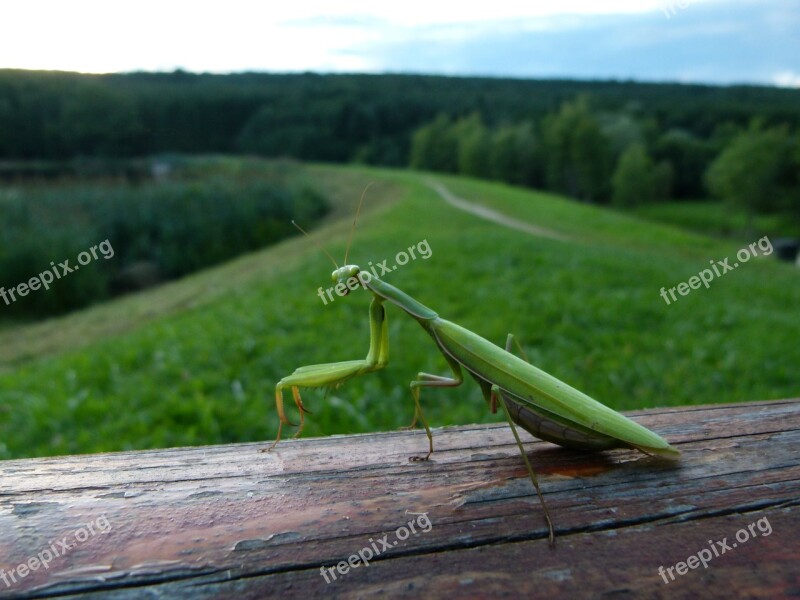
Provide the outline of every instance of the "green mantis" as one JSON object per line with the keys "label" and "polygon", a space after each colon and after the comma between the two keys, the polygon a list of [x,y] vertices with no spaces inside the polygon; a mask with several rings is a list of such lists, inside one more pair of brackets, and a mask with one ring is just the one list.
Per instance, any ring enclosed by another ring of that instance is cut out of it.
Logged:
{"label": "green mantis", "polygon": [[413,428],[419,420],[425,428],[429,444],[425,457],[410,457],[412,461],[428,459],[433,451],[433,438],[420,404],[420,388],[456,387],[462,384],[464,370],[477,382],[492,412],[500,405],[505,415],[543,508],[551,544],[554,540],[554,528],[535,473],[522,446],[515,423],[537,437],[566,447],[584,450],[602,450],[614,448],[633,448],[649,454],[676,460],[680,452],[658,435],[511,353],[514,337],[509,333],[505,350],[475,333],[442,318],[434,311],[396,287],[353,265],[346,264],[335,269],[331,276],[334,284],[344,284],[350,291],[356,288],[355,282],[373,295],[369,310],[370,336],[369,350],[365,359],[300,367],[276,384],[276,408],[280,420],[277,438],[271,448],[279,442],[283,425],[290,425],[284,410],[283,390],[289,388],[300,415],[299,436],[306,411],[298,388],[337,386],[352,378],[382,369],[387,365],[389,351],[386,303],[396,306],[419,324],[430,336],[451,369],[451,377],[420,372],[410,384],[414,405]]}

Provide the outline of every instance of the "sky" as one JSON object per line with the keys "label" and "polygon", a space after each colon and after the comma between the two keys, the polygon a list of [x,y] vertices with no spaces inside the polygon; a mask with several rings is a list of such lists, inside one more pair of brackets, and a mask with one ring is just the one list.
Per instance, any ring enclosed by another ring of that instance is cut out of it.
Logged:
{"label": "sky", "polygon": [[390,72],[542,78],[623,79],[712,83],[716,84],[747,83],[800,87],[800,0],[527,0],[497,0],[475,3],[406,0],[392,3],[360,0],[268,2],[239,0],[180,2],[173,0],[59,0],[5,0],[0,9],[0,68],[48,69],[86,72],[171,71],[178,69],[197,72]]}

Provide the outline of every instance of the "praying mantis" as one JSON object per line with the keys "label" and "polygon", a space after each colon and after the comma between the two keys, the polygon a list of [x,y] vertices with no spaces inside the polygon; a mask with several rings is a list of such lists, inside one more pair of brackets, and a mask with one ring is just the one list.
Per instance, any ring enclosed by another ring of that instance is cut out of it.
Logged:
{"label": "praying mantis", "polygon": [[542,507],[552,546],[555,538],[554,527],[535,472],[525,452],[515,424],[537,437],[569,448],[587,451],[597,451],[615,448],[630,448],[668,459],[678,459],[681,453],[660,436],[533,365],[512,353],[514,342],[522,354],[522,349],[512,334],[508,334],[505,350],[469,330],[445,319],[403,291],[355,265],[347,264],[347,257],[364,196],[362,194],[348,242],[342,267],[326,252],[336,268],[330,275],[334,284],[344,284],[347,295],[361,286],[372,295],[369,311],[370,341],[366,359],[304,366],[300,367],[276,384],[276,405],[279,422],[277,438],[267,451],[272,449],[280,440],[283,425],[292,425],[284,412],[283,390],[289,387],[300,415],[300,422],[295,438],[301,433],[306,410],[298,388],[337,387],[352,378],[386,368],[389,348],[386,303],[394,305],[420,324],[443,356],[451,371],[450,377],[421,372],[410,384],[414,405],[414,415],[410,430],[419,420],[425,428],[428,441],[427,455],[410,457],[410,461],[427,461],[433,452],[433,437],[420,405],[420,388],[458,387],[463,383],[462,369],[474,378],[493,414],[500,405],[508,422]]}

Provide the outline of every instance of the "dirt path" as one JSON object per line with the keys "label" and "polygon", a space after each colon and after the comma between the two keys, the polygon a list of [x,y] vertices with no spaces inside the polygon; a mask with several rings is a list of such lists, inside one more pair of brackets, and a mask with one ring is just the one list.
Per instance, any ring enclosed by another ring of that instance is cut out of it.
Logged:
{"label": "dirt path", "polygon": [[456,196],[440,183],[432,180],[427,180],[426,183],[432,188],[449,204],[454,207],[484,219],[534,236],[563,241],[570,241],[569,237],[549,229],[530,224],[524,221],[507,216],[486,207],[468,201]]}

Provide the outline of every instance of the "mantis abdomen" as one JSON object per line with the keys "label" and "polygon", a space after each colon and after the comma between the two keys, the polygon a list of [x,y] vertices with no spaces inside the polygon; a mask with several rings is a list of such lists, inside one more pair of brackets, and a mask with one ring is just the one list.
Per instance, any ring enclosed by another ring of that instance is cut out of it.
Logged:
{"label": "mantis abdomen", "polygon": [[585,451],[598,451],[629,446],[619,440],[592,430],[570,423],[543,409],[534,409],[521,403],[510,394],[502,392],[511,417],[513,421],[537,438],[570,448]]}

